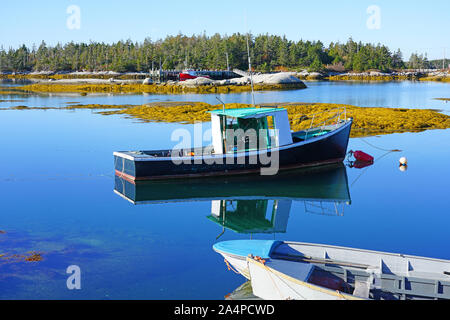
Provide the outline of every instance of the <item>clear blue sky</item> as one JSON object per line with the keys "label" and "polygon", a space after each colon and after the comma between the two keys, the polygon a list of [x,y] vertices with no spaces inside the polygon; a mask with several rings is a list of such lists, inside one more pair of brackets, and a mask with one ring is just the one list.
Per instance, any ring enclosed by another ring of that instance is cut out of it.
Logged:
{"label": "clear blue sky", "polygon": [[[156,39],[181,32],[190,35],[205,32],[209,35],[216,33],[229,34],[236,32],[245,33],[247,27],[253,34],[266,33],[283,35],[292,40],[321,40],[327,45],[332,41],[344,42],[351,36],[357,41],[386,44],[391,50],[401,49],[407,60],[412,52],[427,53],[430,59],[442,58],[445,46],[450,58],[450,0],[419,1],[415,0],[309,0],[274,1],[256,0],[245,1],[191,0],[130,0],[124,1],[106,0],[49,0],[33,1],[2,1],[0,9],[0,44],[6,48],[17,47],[23,43],[27,45],[38,44],[43,40],[52,45],[72,41],[78,42],[99,41],[110,43],[115,41],[130,39],[134,41],[141,41],[147,37]],[[78,5],[81,11],[81,29],[71,31],[67,26],[67,20],[70,15],[66,12],[69,5]],[[369,29],[366,23],[370,16],[367,12],[367,8],[372,5],[377,5],[381,9],[380,29]]]}

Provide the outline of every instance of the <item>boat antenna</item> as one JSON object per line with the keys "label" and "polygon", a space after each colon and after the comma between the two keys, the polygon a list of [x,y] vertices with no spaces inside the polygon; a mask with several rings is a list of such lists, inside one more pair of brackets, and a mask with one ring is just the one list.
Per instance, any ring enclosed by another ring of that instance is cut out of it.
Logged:
{"label": "boat antenna", "polygon": [[249,33],[247,33],[247,50],[248,56],[249,70],[251,83],[252,99],[252,104],[254,108],[255,106],[255,100],[254,91],[253,78],[252,73],[251,58],[250,54],[249,39]]}
{"label": "boat antenna", "polygon": [[223,111],[225,114],[225,110],[226,106],[224,102],[216,96],[216,98],[220,103],[221,101],[221,103],[223,107]]}

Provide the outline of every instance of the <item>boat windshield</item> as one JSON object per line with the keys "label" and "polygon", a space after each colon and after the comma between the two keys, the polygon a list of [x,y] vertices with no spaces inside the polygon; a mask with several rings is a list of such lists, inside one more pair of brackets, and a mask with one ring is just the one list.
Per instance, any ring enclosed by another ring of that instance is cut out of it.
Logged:
{"label": "boat windshield", "polygon": [[[247,151],[270,149],[272,145],[271,140],[271,136],[274,132],[269,129],[269,117],[255,118],[234,118],[226,117],[225,131],[226,131],[225,137],[227,153],[231,153]],[[273,123],[273,119],[271,119],[271,123]]]}

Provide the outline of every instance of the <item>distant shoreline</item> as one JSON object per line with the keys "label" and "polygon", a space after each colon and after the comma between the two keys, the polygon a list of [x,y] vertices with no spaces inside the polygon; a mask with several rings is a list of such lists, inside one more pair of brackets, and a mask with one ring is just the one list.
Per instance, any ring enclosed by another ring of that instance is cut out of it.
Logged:
{"label": "distant shoreline", "polygon": [[[437,71],[439,70],[392,72],[386,73],[375,71],[357,73],[355,72],[344,72],[340,73],[334,72],[307,72],[306,70],[301,72],[289,71],[285,72],[294,75],[301,80],[312,81],[316,80],[335,81],[405,81],[432,81],[450,83],[450,71]],[[81,81],[90,81],[102,83],[107,83],[107,81],[120,81],[139,84],[144,80],[150,77],[149,73],[120,73],[111,71],[99,72],[60,72],[45,71],[41,72],[0,73],[0,79],[26,79],[35,82],[47,82],[63,80],[71,82],[67,80],[79,80],[73,83],[77,83]]]}
{"label": "distant shoreline", "polygon": [[165,82],[157,83],[150,78],[146,78],[143,80],[119,80],[112,78],[107,80],[91,78],[85,79],[56,79],[39,80],[34,83],[14,88],[16,89],[31,92],[61,92],[84,93],[100,92],[101,93],[156,93],[171,94],[194,93],[226,93],[247,92],[253,90],[257,91],[306,89],[306,85],[297,77],[290,73],[278,73],[274,74],[259,74],[252,77],[244,76],[238,78],[222,80],[215,80],[203,77],[181,81],[174,81],[170,80]]}

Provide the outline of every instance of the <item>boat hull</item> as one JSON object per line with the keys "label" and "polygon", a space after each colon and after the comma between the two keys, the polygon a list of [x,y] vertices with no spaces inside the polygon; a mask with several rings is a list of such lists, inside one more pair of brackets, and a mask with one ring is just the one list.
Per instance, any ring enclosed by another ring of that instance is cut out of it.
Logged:
{"label": "boat hull", "polygon": [[248,266],[247,272],[249,274],[252,285],[254,295],[264,300],[349,300],[366,300],[361,298],[357,297],[337,291],[332,290],[298,280],[276,270],[264,264],[253,259],[247,258]]}
{"label": "boat hull", "polygon": [[[285,170],[342,162],[346,156],[352,121],[349,121],[341,127],[325,135],[302,142],[297,143],[267,152],[249,152],[234,154],[202,156],[194,156],[187,158],[176,158],[181,164],[168,157],[134,157],[127,153],[118,152],[114,154],[116,175],[120,176],[130,181],[154,180],[228,175],[251,174],[259,174],[261,170],[270,168],[275,169],[275,173],[280,170]],[[259,160],[263,154],[273,161],[277,160],[276,166],[272,161],[265,165]],[[255,155],[258,159],[255,164],[250,161]],[[278,156],[274,157],[276,151]]]}
{"label": "boat hull", "polygon": [[[255,295],[263,299],[315,299],[319,300],[340,299],[409,300],[450,299],[450,261],[430,258],[325,245],[294,242],[266,241],[254,240],[223,241],[214,245],[213,249],[220,254],[238,271],[246,278],[252,281],[253,290]],[[317,273],[310,279],[290,275],[288,270],[298,270],[300,265],[313,264]],[[353,295],[332,289],[334,279],[348,284],[347,289],[355,290]],[[248,259],[249,255],[266,259],[266,265],[254,259]],[[367,291],[365,295],[363,290],[356,290],[363,285],[367,287]],[[322,281],[327,279],[333,281]],[[243,261],[247,262],[246,266]]]}

